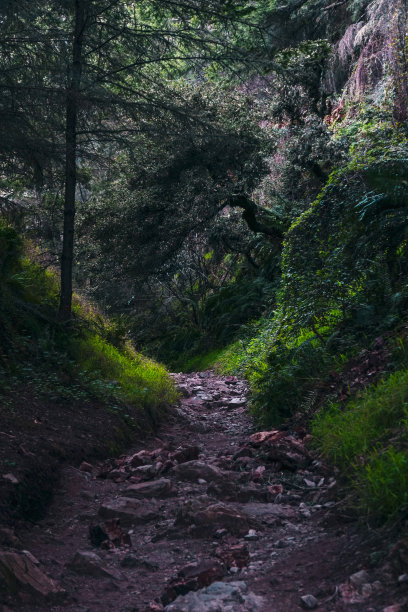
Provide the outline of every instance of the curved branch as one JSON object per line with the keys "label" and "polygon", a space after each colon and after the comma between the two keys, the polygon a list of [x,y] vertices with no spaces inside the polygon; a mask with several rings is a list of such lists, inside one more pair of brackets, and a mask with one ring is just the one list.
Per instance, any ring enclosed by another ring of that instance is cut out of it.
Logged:
{"label": "curved branch", "polygon": [[264,234],[270,237],[281,246],[284,236],[282,231],[270,224],[260,221],[258,218],[259,213],[264,213],[271,217],[270,211],[260,206],[245,195],[236,195],[229,198],[226,203],[231,207],[237,207],[243,209],[242,217],[252,231]]}

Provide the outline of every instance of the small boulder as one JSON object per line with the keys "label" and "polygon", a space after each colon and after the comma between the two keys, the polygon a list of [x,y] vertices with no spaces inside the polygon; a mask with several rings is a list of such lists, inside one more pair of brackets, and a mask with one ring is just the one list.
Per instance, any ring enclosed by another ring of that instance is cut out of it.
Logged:
{"label": "small boulder", "polygon": [[0,551],[0,582],[2,593],[18,599],[22,596],[25,600],[38,601],[46,600],[53,601],[63,600],[66,595],[65,591],[53,580],[44,573],[28,552]]}
{"label": "small boulder", "polygon": [[90,473],[93,471],[93,466],[89,463],[85,461],[84,461],[80,464],[79,469],[80,471]]}
{"label": "small boulder", "polygon": [[78,551],[68,565],[68,568],[76,573],[94,577],[109,577],[117,580],[121,580],[122,576],[118,570],[104,567],[102,559],[97,554],[90,551]]}
{"label": "small boulder", "polygon": [[350,576],[349,579],[352,585],[358,588],[362,586],[362,585],[370,582],[370,578],[368,573],[365,569],[355,573]]}
{"label": "small boulder", "polygon": [[179,464],[198,459],[200,452],[200,448],[194,444],[193,446],[189,446],[182,448],[177,449],[177,450],[169,455],[169,459],[177,461]]}
{"label": "small boulder", "polygon": [[226,528],[230,534],[241,536],[246,534],[252,526],[252,522],[247,515],[241,513],[236,509],[221,503],[213,504],[204,509],[200,510],[190,517],[191,521],[197,528],[197,533],[205,535],[214,533],[219,529]]}
{"label": "small boulder", "polygon": [[195,592],[191,592],[186,595],[177,597],[176,601],[165,607],[165,612],[190,612],[194,611],[207,612],[213,612],[217,610],[229,610],[235,612],[265,612],[265,601],[263,597],[257,596],[249,590],[245,582],[238,581],[229,583],[221,582],[213,582],[210,586]]}
{"label": "small boulder", "polygon": [[144,498],[160,498],[167,497],[173,494],[174,492],[171,485],[171,481],[164,478],[156,480],[132,485],[126,489],[125,493],[127,497]]}
{"label": "small boulder", "polygon": [[208,482],[215,481],[219,481],[225,479],[224,473],[216,467],[203,462],[194,460],[195,461],[188,461],[172,468],[171,473],[176,479],[185,481],[196,482],[200,479],[204,479]]}
{"label": "small boulder", "polygon": [[178,572],[177,578],[171,580],[161,598],[162,604],[167,605],[180,595],[184,595],[191,591],[195,591],[201,588],[208,586],[217,580],[221,579],[225,574],[225,568],[218,560],[206,560],[199,563],[190,564]]}
{"label": "small boulder", "polygon": [[232,567],[236,567],[240,569],[247,566],[249,564],[250,558],[248,547],[246,544],[234,544],[236,545],[221,546],[216,549],[216,554],[224,563],[229,569]]}
{"label": "small boulder", "polygon": [[306,609],[310,609],[311,610],[317,608],[318,604],[318,600],[312,595],[308,594],[301,597],[301,602],[302,606]]}
{"label": "small boulder", "polygon": [[95,546],[110,549],[125,546],[131,546],[131,539],[127,532],[123,531],[120,525],[120,521],[117,517],[100,524],[89,526],[89,534],[91,542]]}
{"label": "small boulder", "polygon": [[143,524],[155,519],[157,516],[157,504],[152,501],[143,501],[134,498],[120,497],[100,505],[99,516],[104,519],[113,519],[118,518],[124,526],[129,526],[137,524]]}

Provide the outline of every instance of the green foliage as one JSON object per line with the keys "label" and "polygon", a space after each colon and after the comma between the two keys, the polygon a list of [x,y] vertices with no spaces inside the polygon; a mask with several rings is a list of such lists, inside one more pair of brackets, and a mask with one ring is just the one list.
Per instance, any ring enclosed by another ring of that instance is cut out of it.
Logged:
{"label": "green foliage", "polygon": [[377,521],[386,521],[392,518],[398,513],[407,508],[408,504],[408,459],[406,451],[398,451],[391,445],[385,450],[374,452],[365,465],[356,469],[356,476],[355,485],[361,505],[369,517]]}
{"label": "green foliage", "polygon": [[96,334],[87,334],[82,338],[74,341],[70,350],[83,375],[86,375],[90,382],[90,388],[97,396],[102,397],[108,391],[113,397],[141,408],[148,408],[153,413],[161,408],[177,399],[177,394],[171,381],[164,367],[134,351],[130,344],[127,344],[124,350],[120,351]]}
{"label": "green foliage", "polygon": [[[340,321],[353,317],[359,309],[373,310],[374,317],[366,321],[374,327],[388,313],[395,312],[396,294],[403,292],[406,301],[406,285],[402,271],[407,255],[404,247],[408,230],[408,191],[403,179],[408,167],[406,158],[393,156],[347,169],[333,175],[327,186],[309,210],[298,219],[287,235],[283,257],[283,279],[282,302],[287,320],[297,328],[302,327],[312,329],[317,325],[332,328]],[[400,299],[400,306],[404,307],[404,300]]]}
{"label": "green foliage", "polygon": [[2,341],[2,351],[0,357],[0,373],[2,393],[8,393],[22,384],[28,384],[35,394],[59,401],[84,400],[95,397],[119,410],[124,405],[147,411],[153,418],[157,418],[165,405],[175,401],[177,394],[165,368],[136,352],[125,338],[126,320],[108,320],[87,302],[75,298],[74,319],[70,327],[58,324],[55,317],[58,305],[58,283],[54,274],[23,256],[23,241],[13,229],[0,222],[0,242],[2,249],[2,263],[0,279],[0,337]]}
{"label": "green foliage", "polygon": [[218,356],[217,367],[221,372],[241,375],[247,378],[251,384],[252,401],[251,399],[252,412],[261,425],[277,425],[296,412],[308,409],[310,397],[319,386],[329,371],[336,367],[337,356],[311,332],[300,333],[296,339],[285,337],[278,317],[275,314],[275,319],[262,319],[246,328],[246,335],[231,345]]}
{"label": "green foliage", "polygon": [[[312,432],[318,447],[326,458],[330,459],[348,475],[352,482],[361,507],[369,514],[378,519],[387,519],[407,505],[408,461],[405,448],[405,444],[408,434],[408,369],[393,373],[376,386],[370,387],[360,396],[349,401],[345,407],[334,405],[320,411],[313,420]],[[394,447],[400,443],[401,448]]]}

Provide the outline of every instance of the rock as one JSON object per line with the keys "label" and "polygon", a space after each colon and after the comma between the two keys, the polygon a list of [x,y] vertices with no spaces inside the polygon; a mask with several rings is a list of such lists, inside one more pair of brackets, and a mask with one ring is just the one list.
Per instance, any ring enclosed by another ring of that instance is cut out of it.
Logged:
{"label": "rock", "polygon": [[205,404],[211,403],[213,400],[213,396],[202,392],[198,392],[196,397],[200,400]]}
{"label": "rock", "polygon": [[259,540],[259,536],[255,529],[250,529],[246,535],[244,537],[245,540],[250,541],[255,541]]}
{"label": "rock", "polygon": [[364,570],[355,573],[349,577],[349,580],[352,585],[356,587],[361,587],[364,583],[369,583],[370,579],[368,572]]}
{"label": "rock", "polygon": [[124,546],[132,546],[129,534],[121,529],[120,525],[120,521],[117,517],[110,520],[102,524],[92,525],[89,528],[89,534],[91,542],[94,546],[96,546],[108,549]]}
{"label": "rock", "polygon": [[0,545],[12,547],[16,548],[20,547],[21,543],[19,539],[15,534],[13,530],[5,527],[0,527]]}
{"label": "rock", "polygon": [[106,479],[107,478],[116,482],[122,482],[128,479],[130,475],[121,469],[112,469],[114,470],[110,470],[106,475]]}
{"label": "rock", "polygon": [[221,579],[225,574],[225,570],[223,566],[219,561],[213,560],[207,560],[199,563],[190,564],[179,571],[177,577],[170,582],[161,598],[163,605],[167,605],[180,595],[184,595],[191,591],[195,591],[204,587],[208,586],[215,581]]}
{"label": "rock", "polygon": [[274,440],[278,440],[286,435],[285,432],[278,430],[273,430],[271,431],[266,431],[258,432],[250,436],[250,440],[253,446],[259,446],[266,441]]}
{"label": "rock", "polygon": [[183,397],[188,398],[190,397],[192,393],[191,390],[187,385],[183,384],[179,384],[177,387],[177,388],[181,393]]}
{"label": "rock", "polygon": [[79,469],[80,471],[90,473],[93,471],[93,466],[89,463],[84,461],[80,464]]}
{"label": "rock", "polygon": [[402,604],[397,604],[399,603],[391,605],[383,609],[383,612],[403,612],[405,608]]}
{"label": "rock", "polygon": [[157,472],[156,466],[152,464],[148,465],[138,466],[140,467],[133,468],[131,474],[132,474],[131,479],[134,482],[146,481],[152,479],[156,476]]}
{"label": "rock", "polygon": [[4,479],[15,485],[19,484],[19,480],[11,473],[6,473],[8,474],[3,474],[3,479]]}
{"label": "rock", "polygon": [[263,465],[259,466],[253,471],[252,478],[253,481],[257,482],[261,481],[263,474],[264,473],[266,468]]}
{"label": "rock", "polygon": [[253,449],[247,446],[242,446],[233,456],[233,460],[235,461],[239,458],[243,457],[247,459],[252,458],[254,454],[254,453]]}
{"label": "rock", "polygon": [[283,431],[275,430],[267,432],[260,432],[253,434],[250,438],[251,443],[255,448],[259,448],[259,456],[265,460],[281,463],[281,467],[292,470],[303,469],[307,467],[311,462],[311,458],[303,443]]}
{"label": "rock", "polygon": [[159,569],[159,565],[155,562],[151,562],[147,560],[139,558],[132,554],[128,554],[121,560],[120,564],[122,567],[129,568],[139,568],[141,567],[151,571],[156,571]]}
{"label": "rock", "polygon": [[311,517],[311,513],[309,509],[305,503],[303,502],[302,501],[299,505],[299,511],[302,515],[302,516],[306,518],[310,518]]}
{"label": "rock", "polygon": [[192,482],[196,482],[200,479],[204,479],[208,482],[215,481],[220,481],[225,479],[225,474],[217,468],[213,466],[200,461],[189,461],[173,467],[170,473],[179,480],[184,480]]}
{"label": "rock", "polygon": [[128,464],[132,466],[133,467],[138,467],[143,465],[147,463],[150,458],[148,451],[144,450],[143,450],[136,453],[128,459]]}
{"label": "rock", "polygon": [[162,478],[157,480],[149,482],[136,484],[132,485],[125,490],[125,495],[129,497],[142,498],[150,498],[155,497],[160,498],[167,497],[173,494],[174,492],[171,485],[171,481],[167,479]]}
{"label": "rock", "polygon": [[243,406],[246,404],[246,398],[244,397],[235,397],[237,398],[230,399],[227,404],[229,408],[235,408]]}
{"label": "rock", "polygon": [[274,485],[269,485],[267,488],[267,490],[271,497],[274,498],[278,495],[282,495],[283,491],[283,486],[280,484],[272,484]]}
{"label": "rock", "polygon": [[31,556],[26,552],[4,551],[0,551],[0,589],[3,594],[16,598],[23,597],[25,601],[28,599],[34,601],[41,600],[58,601],[63,600],[66,595],[65,591],[53,580],[46,575],[38,566],[38,562],[34,563]]}
{"label": "rock", "polygon": [[302,606],[306,609],[315,609],[318,605],[318,601],[313,595],[309,594],[308,594],[306,595],[305,595],[300,598],[301,600]]}
{"label": "rock", "polygon": [[214,504],[208,504],[209,498],[205,497],[208,499],[189,501],[180,507],[174,526],[176,528],[183,526],[190,526],[190,532],[194,535],[199,537],[212,536],[221,530],[227,530],[228,533],[240,536],[245,535],[252,526],[252,521],[245,515],[231,505],[226,505],[222,503]]}
{"label": "rock", "polygon": [[78,551],[68,565],[68,568],[76,573],[94,577],[110,577],[116,580],[121,580],[122,576],[118,570],[104,567],[102,559],[97,554],[90,551]]}
{"label": "rock", "polygon": [[194,446],[190,446],[178,449],[174,452],[169,455],[169,458],[178,462],[179,464],[198,459],[200,452],[200,447],[195,445]]}
{"label": "rock", "polygon": [[225,501],[235,501],[243,503],[255,500],[262,502],[268,502],[268,492],[262,487],[253,483],[251,483],[245,486],[238,486],[237,483],[226,481],[221,484],[215,483],[210,484],[207,489],[207,493],[212,496]]}
{"label": "rock", "polygon": [[199,533],[202,532],[213,533],[219,529],[224,528],[230,533],[235,535],[242,536],[248,532],[251,526],[251,522],[247,515],[241,513],[232,507],[220,503],[211,505],[195,514],[192,518],[193,522],[198,528]]}
{"label": "rock", "polygon": [[406,572],[398,577],[398,583],[407,583],[408,581],[408,575]]}
{"label": "rock", "polygon": [[247,566],[249,564],[250,558],[248,547],[246,544],[237,544],[226,547],[221,546],[216,549],[216,554],[224,563],[229,569],[235,567],[240,569]]}
{"label": "rock", "polygon": [[289,506],[271,503],[264,503],[248,502],[250,503],[237,504],[236,506],[240,512],[244,513],[251,519],[261,520],[267,523],[271,519],[281,518],[286,519],[292,519],[296,517],[295,511]]}
{"label": "rock", "polygon": [[172,603],[165,607],[165,612],[213,612],[217,611],[244,612],[265,612],[265,602],[264,598],[257,596],[249,590],[245,582],[238,581],[229,583],[219,582],[215,582],[210,586],[195,592],[191,592],[184,596],[180,596]]}
{"label": "rock", "polygon": [[124,526],[129,526],[135,524],[142,524],[148,522],[157,518],[157,503],[151,501],[141,500],[133,498],[120,497],[100,505],[99,516],[104,519],[113,519],[118,518]]}

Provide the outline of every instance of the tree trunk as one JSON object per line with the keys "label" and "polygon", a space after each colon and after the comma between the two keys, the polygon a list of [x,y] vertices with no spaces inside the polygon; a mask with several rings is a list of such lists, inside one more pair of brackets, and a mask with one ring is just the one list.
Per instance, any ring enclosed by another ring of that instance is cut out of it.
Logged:
{"label": "tree trunk", "polygon": [[59,310],[59,319],[66,322],[71,318],[72,300],[72,284],[74,237],[75,207],[75,200],[77,180],[77,167],[76,163],[77,149],[77,119],[82,70],[82,55],[83,37],[85,22],[85,0],[75,0],[74,33],[72,52],[72,62],[70,80],[67,91],[66,100],[66,113],[65,146],[66,153],[65,166],[65,186],[64,211],[63,240],[61,262],[61,286]]}

